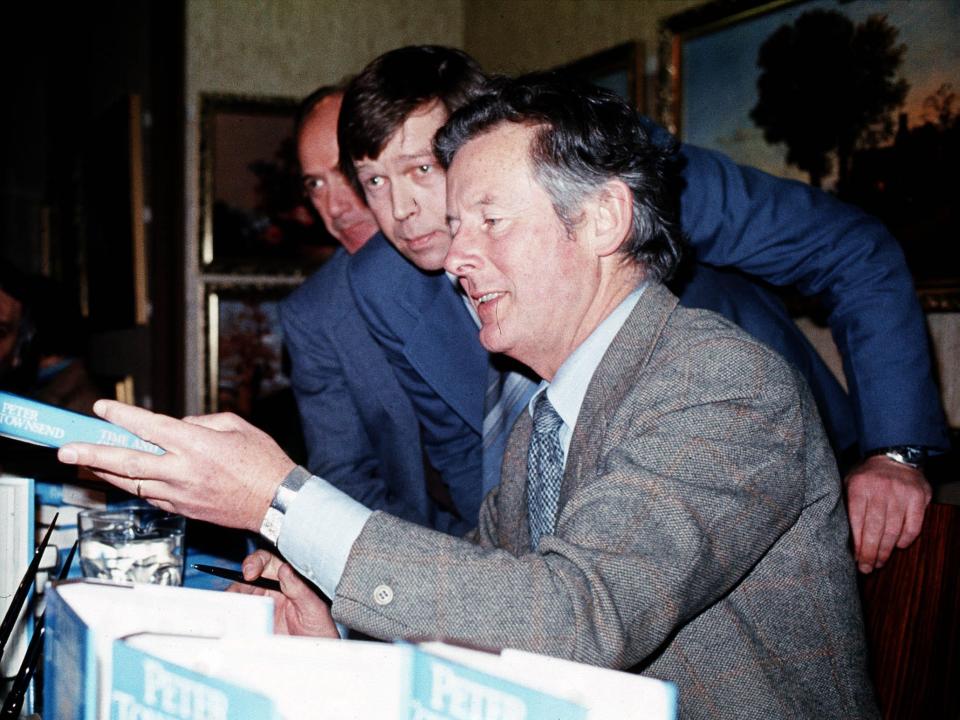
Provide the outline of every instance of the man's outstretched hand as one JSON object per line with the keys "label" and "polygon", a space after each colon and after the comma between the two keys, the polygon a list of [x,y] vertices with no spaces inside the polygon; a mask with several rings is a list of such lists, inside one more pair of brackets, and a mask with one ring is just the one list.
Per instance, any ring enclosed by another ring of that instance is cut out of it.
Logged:
{"label": "man's outstretched hand", "polygon": [[99,400],[94,405],[95,413],[106,420],[121,426],[167,451],[162,455],[117,447],[77,443],[66,445],[57,452],[61,462],[88,466],[101,478],[166,510],[222,526],[258,531],[277,487],[296,465],[267,434],[232,413],[226,413],[177,419],[115,401]]}

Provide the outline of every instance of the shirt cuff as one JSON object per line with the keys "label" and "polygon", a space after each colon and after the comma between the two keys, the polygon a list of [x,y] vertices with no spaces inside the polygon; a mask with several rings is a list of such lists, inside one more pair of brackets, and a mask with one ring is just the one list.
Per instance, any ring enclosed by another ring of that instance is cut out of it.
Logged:
{"label": "shirt cuff", "polygon": [[372,511],[319,477],[311,476],[290,503],[285,515],[278,539],[277,546],[284,558],[302,574],[314,583],[329,597],[333,599],[353,544],[361,532]]}

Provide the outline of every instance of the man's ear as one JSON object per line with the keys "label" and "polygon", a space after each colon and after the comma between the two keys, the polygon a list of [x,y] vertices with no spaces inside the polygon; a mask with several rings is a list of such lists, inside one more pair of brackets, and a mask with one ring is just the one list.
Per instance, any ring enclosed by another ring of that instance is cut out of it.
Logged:
{"label": "man's ear", "polygon": [[595,250],[598,256],[605,257],[617,252],[629,234],[632,223],[633,203],[632,190],[620,180],[609,180],[590,201],[593,205],[593,241]]}

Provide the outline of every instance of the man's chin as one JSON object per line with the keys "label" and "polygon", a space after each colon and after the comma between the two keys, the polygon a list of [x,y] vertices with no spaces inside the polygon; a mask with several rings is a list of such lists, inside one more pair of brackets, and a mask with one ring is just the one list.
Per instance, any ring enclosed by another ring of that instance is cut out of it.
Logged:
{"label": "man's chin", "polygon": [[416,251],[407,246],[402,248],[398,248],[404,256],[420,269],[426,272],[432,272],[439,271],[444,269],[444,261],[446,257],[446,252],[439,248],[431,247]]}
{"label": "man's chin", "polygon": [[503,335],[501,328],[496,325],[491,326],[485,325],[480,329],[479,340],[484,349],[491,353],[502,353],[507,354],[508,344]]}
{"label": "man's chin", "polygon": [[352,227],[341,233],[339,240],[347,249],[351,253],[355,252],[365,245],[368,240],[376,233],[376,228],[371,229],[369,226],[358,225]]}

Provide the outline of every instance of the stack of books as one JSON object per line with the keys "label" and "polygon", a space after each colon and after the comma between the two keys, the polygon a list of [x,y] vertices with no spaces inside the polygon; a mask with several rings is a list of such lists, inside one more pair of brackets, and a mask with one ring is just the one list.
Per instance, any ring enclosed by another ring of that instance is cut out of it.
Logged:
{"label": "stack of books", "polygon": [[47,611],[48,645],[45,662],[44,714],[68,720],[216,717],[220,720],[276,720],[298,718],[416,720],[670,720],[676,716],[676,691],[674,685],[635,675],[509,649],[489,653],[438,642],[414,644],[272,636],[272,601],[266,597],[147,585],[121,586],[85,581],[67,581],[53,585]]}

